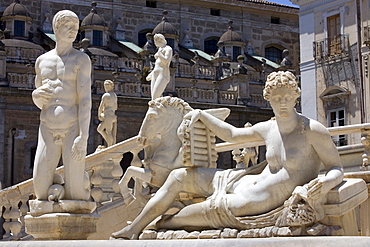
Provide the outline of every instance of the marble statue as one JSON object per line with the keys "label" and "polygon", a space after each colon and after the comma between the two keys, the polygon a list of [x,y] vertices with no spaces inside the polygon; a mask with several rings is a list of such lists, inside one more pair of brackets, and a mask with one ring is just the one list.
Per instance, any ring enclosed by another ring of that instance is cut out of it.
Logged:
{"label": "marble statue", "polygon": [[156,60],[154,68],[149,74],[146,78],[147,81],[151,81],[151,96],[152,100],[153,100],[161,96],[170,80],[170,70],[169,68],[173,53],[171,47],[167,45],[167,42],[162,34],[154,34],[154,42],[158,50],[154,56]]}
{"label": "marble statue", "polygon": [[79,20],[76,14],[68,10],[61,10],[53,17],[53,28],[56,39],[56,44],[54,49],[38,57],[35,66],[36,73],[35,84],[36,88],[31,95],[37,107],[41,109],[38,143],[35,159],[33,177],[35,194],[38,200],[48,200],[49,196],[48,191],[52,194],[54,173],[61,156],[64,164],[64,200],[88,200],[90,197],[88,177],[85,173],[85,160],[90,119],[91,103],[91,63],[89,57],[81,51],[74,49],[72,45],[76,37],[79,27]]}
{"label": "marble statue", "polygon": [[288,49],[284,49],[282,53],[283,59],[281,63],[280,64],[281,67],[292,67],[293,64],[289,57],[290,52],[289,51]]}
{"label": "marble statue", "polygon": [[[182,167],[191,166],[196,163],[205,167],[216,167],[217,153],[215,150],[215,136],[211,134],[207,133],[205,126],[198,123],[196,133],[186,132],[188,120],[183,121],[184,115],[193,110],[188,103],[179,98],[166,96],[158,98],[149,102],[149,109],[146,114],[139,132],[139,145],[144,147],[144,151],[145,157],[141,164],[129,166],[119,183],[120,190],[126,205],[130,205],[135,198],[127,185],[131,178],[137,178],[144,182],[156,187],[161,187],[172,170]],[[228,116],[230,111],[224,108],[216,109],[207,110],[208,113],[222,120]],[[191,148],[189,137],[195,135],[198,140]],[[207,155],[207,150],[210,150],[210,156]]]}
{"label": "marble statue", "polygon": [[[342,182],[343,174],[340,158],[327,130],[323,125],[296,112],[294,106],[300,94],[300,90],[292,73],[280,71],[271,73],[268,77],[264,91],[264,98],[269,101],[273,110],[275,117],[268,121],[258,123],[248,128],[237,128],[201,110],[192,110],[183,117],[189,121],[187,128],[191,129],[200,121],[212,132],[225,141],[238,143],[245,142],[264,141],[267,150],[266,155],[267,164],[260,173],[254,174],[249,173],[250,168],[233,170],[223,170],[205,167],[198,167],[196,163],[191,168],[179,168],[171,171],[163,185],[149,201],[132,223],[121,230],[112,234],[112,238],[137,239],[141,231],[150,224],[157,229],[180,229],[191,230],[229,228],[243,230],[254,226],[250,219],[262,214],[264,218],[272,212],[283,206],[285,201],[291,197],[297,186],[304,186],[305,194],[313,206],[319,210],[318,204],[323,202],[322,198],[334,187]],[[174,215],[157,217],[163,215],[178,196],[180,192],[185,192],[208,196],[207,200],[186,206]],[[318,177],[321,162],[327,170],[325,176]],[[315,220],[320,219],[322,214],[318,213]],[[261,220],[263,226],[269,225]],[[293,210],[296,206],[287,207]],[[295,219],[294,213],[290,218]],[[277,220],[272,216],[273,221]]]}
{"label": "marble statue", "polygon": [[97,130],[102,136],[106,142],[108,147],[113,145],[116,143],[117,123],[117,117],[115,113],[117,109],[117,96],[114,92],[114,82],[110,80],[104,80],[104,88],[106,92],[102,95],[101,102],[98,109],[98,117],[101,122],[98,126]]}

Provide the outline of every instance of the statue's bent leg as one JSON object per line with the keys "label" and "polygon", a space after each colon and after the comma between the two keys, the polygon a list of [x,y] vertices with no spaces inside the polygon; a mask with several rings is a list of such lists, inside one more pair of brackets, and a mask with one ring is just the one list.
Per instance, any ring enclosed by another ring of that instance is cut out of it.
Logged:
{"label": "statue's bent leg", "polygon": [[[193,230],[197,230],[200,228],[207,228],[211,227],[208,222],[204,217],[204,208],[203,210],[204,204],[208,204],[208,201],[198,203],[189,205],[180,210],[177,214],[169,217],[164,217],[156,223],[156,227],[159,231],[159,229],[178,229]],[[204,205],[209,206],[210,205]]]}
{"label": "statue's bent leg", "polygon": [[138,178],[143,181],[149,183],[150,183],[152,175],[151,174],[151,170],[138,167],[131,166],[129,167],[128,167],[124,175],[121,179],[118,184],[120,189],[120,191],[125,201],[125,204],[128,205],[135,199],[132,194],[130,189],[128,187],[128,182],[129,182],[131,178]]}
{"label": "statue's bent leg", "polygon": [[85,156],[79,161],[73,159],[71,154],[72,152],[72,147],[75,139],[79,133],[79,128],[76,126],[72,126],[69,130],[65,137],[63,142],[62,153],[63,162],[64,166],[65,180],[65,199],[72,200],[90,200],[90,194],[89,190],[85,188],[85,184],[87,183],[85,173]]}
{"label": "statue's bent leg", "polygon": [[61,153],[61,146],[56,144],[55,144],[53,135],[48,129],[47,127],[40,123],[38,138],[38,142],[37,149],[35,157],[33,175],[33,180],[35,193],[37,200],[47,200],[48,196],[48,191],[49,187],[53,184],[53,179],[55,171],[60,159]]}
{"label": "statue's bent leg", "polygon": [[197,168],[180,168],[172,171],[163,185],[149,201],[139,215],[133,222],[132,224],[119,231],[112,234],[112,237],[116,238],[137,239],[141,231],[151,222],[156,218],[166,212],[169,207],[177,197],[180,192],[185,192],[208,196],[212,194],[213,192],[212,180],[217,169]]}

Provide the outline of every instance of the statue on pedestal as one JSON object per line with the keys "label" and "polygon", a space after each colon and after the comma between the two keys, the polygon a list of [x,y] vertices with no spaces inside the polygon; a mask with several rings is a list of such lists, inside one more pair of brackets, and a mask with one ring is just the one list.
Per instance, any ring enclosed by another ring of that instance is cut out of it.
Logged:
{"label": "statue on pedestal", "polygon": [[[41,109],[38,143],[35,159],[33,177],[34,190],[37,200],[30,200],[30,215],[25,218],[27,233],[33,235],[35,239],[86,239],[89,234],[96,231],[94,222],[98,219],[98,215],[89,215],[96,207],[95,203],[90,201],[90,184],[88,175],[85,171],[85,161],[90,120],[91,104],[91,62],[87,54],[73,48],[73,43],[76,38],[79,27],[79,18],[73,11],[63,10],[55,14],[52,24],[56,39],[56,44],[54,49],[38,57],[35,66],[36,73],[35,84],[36,88],[31,95],[37,107]],[[55,172],[61,156],[64,164],[64,179]],[[55,222],[52,224],[45,222]]]}
{"label": "statue on pedestal", "polygon": [[91,103],[91,63],[89,57],[72,46],[79,29],[79,20],[76,14],[71,11],[63,10],[54,15],[53,28],[56,38],[56,45],[54,49],[38,57],[35,67],[36,72],[35,89],[32,94],[33,100],[37,107],[41,109],[39,135],[38,145],[36,153],[33,177],[36,196],[38,200],[48,200],[48,188],[53,184],[54,172],[62,155],[65,172],[64,181],[65,199],[76,200],[88,200],[90,196],[87,179],[85,175],[85,160],[90,119]]}
{"label": "statue on pedestal", "polygon": [[117,96],[114,92],[114,82],[110,80],[104,80],[104,88],[106,92],[103,95],[98,110],[98,117],[101,122],[97,128],[97,130],[103,137],[106,142],[108,147],[113,145],[116,143],[117,125],[117,117],[115,113],[117,109]]}
{"label": "statue on pedestal", "polygon": [[151,81],[151,96],[152,100],[153,100],[161,96],[170,80],[170,70],[169,68],[172,57],[173,52],[171,47],[167,45],[167,42],[162,34],[154,34],[154,42],[158,50],[154,56],[156,60],[154,68],[149,74],[146,78],[147,81]]}
{"label": "statue on pedestal", "polygon": [[[290,72],[272,72],[267,78],[264,94],[265,99],[269,101],[276,117],[268,121],[258,123],[248,128],[237,128],[201,110],[194,110],[186,114],[183,118],[190,120],[187,126],[190,130],[200,121],[215,135],[228,142],[265,142],[267,151],[266,156],[267,164],[257,173],[250,173],[254,168],[221,170],[216,168],[200,167],[195,164],[189,168],[179,168],[171,171],[163,185],[149,201],[139,215],[132,223],[121,230],[112,234],[112,238],[137,239],[141,231],[147,227],[158,229],[181,229],[190,230],[229,228],[241,230],[250,229],[254,227],[282,225],[306,224],[324,218],[322,207],[323,199],[330,190],[342,182],[343,176],[342,167],[338,152],[331,139],[328,131],[323,125],[296,112],[294,107],[300,91],[294,75]],[[185,192],[199,195],[208,196],[207,200],[198,203],[187,205],[174,215],[164,215],[159,220],[152,222],[159,216],[165,213],[181,192]],[[307,198],[308,210],[299,211],[301,201],[295,198]],[[326,176],[318,177],[321,162],[325,167],[327,171]],[[293,195],[293,199],[285,207],[285,202]]]}

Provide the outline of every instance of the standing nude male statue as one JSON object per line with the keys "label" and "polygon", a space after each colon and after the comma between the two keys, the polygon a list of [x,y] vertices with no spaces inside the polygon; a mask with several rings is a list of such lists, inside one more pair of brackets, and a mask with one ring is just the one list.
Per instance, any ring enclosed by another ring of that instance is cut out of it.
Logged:
{"label": "standing nude male statue", "polygon": [[117,123],[117,117],[115,113],[117,109],[117,96],[114,92],[114,82],[110,80],[104,80],[104,86],[106,93],[103,94],[100,105],[98,109],[98,117],[101,122],[97,128],[97,130],[103,137],[106,142],[108,147],[113,145],[116,143]]}
{"label": "standing nude male statue", "polygon": [[158,49],[157,53],[154,56],[156,60],[154,69],[149,74],[146,78],[147,82],[151,80],[151,96],[152,100],[161,97],[162,94],[170,80],[170,70],[169,68],[172,57],[172,47],[168,46],[164,36],[161,34],[154,34],[154,42]]}
{"label": "standing nude male statue", "polygon": [[56,38],[56,45],[54,49],[38,57],[35,67],[36,72],[35,89],[32,94],[33,101],[41,110],[38,143],[33,174],[35,194],[38,200],[48,200],[48,188],[53,184],[54,173],[60,158],[62,156],[64,166],[65,200],[88,200],[90,196],[88,179],[85,175],[85,160],[90,119],[91,103],[91,63],[89,57],[84,53],[73,48],[73,43],[79,30],[79,20],[76,14],[68,10],[58,11],[53,20],[53,28]]}

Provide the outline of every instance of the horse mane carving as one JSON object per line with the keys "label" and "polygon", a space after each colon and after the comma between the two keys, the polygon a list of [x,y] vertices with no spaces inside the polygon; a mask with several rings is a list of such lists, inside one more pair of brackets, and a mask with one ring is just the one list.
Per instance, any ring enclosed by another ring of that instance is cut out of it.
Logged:
{"label": "horse mane carving", "polygon": [[165,107],[169,107],[167,106],[173,107],[171,106],[178,108],[181,112],[183,116],[189,112],[193,110],[193,109],[188,103],[183,100],[179,98],[175,97],[165,96],[167,97],[162,97],[149,101],[148,105],[150,106],[148,107],[156,108],[162,110],[164,106]]}

